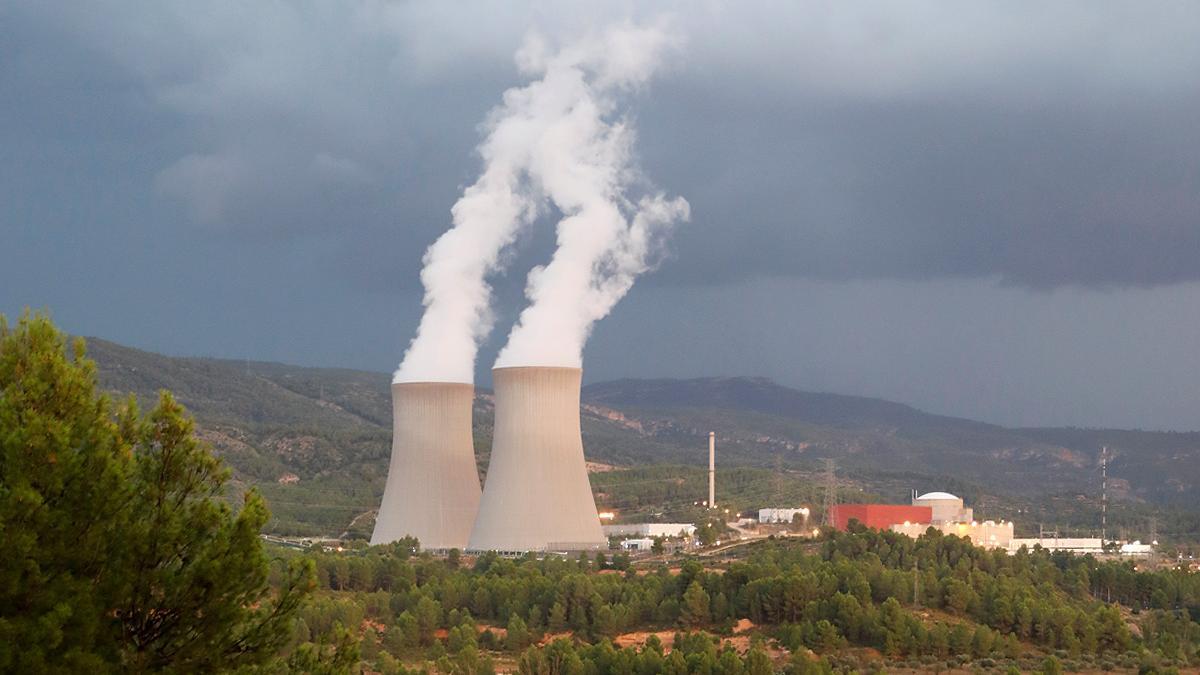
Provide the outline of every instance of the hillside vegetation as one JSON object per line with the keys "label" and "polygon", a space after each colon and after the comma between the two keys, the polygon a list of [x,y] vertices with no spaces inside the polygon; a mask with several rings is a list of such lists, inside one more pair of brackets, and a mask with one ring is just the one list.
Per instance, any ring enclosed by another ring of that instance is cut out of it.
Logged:
{"label": "hillside vegetation", "polygon": [[1013,555],[980,549],[957,537],[932,534],[914,540],[891,532],[828,533],[820,542],[761,541],[727,564],[688,558],[632,563],[626,554],[506,560],[489,553],[474,559],[411,557],[411,542],[338,554],[314,554],[322,588],[317,601],[302,611],[304,624],[319,633],[336,624],[362,626],[361,657],[381,673],[436,672],[451,673],[652,673],[749,675],[900,671],[1009,672],[1111,671],[1172,673],[1200,664],[1200,576],[1180,570],[1139,571],[1129,564],[1035,551]]}
{"label": "hillside vegetation", "polygon": [[[884,400],[794,390],[760,378],[703,378],[688,380],[622,380],[585,386],[582,415],[585,450],[589,460],[625,469],[596,482],[611,493],[646,504],[665,479],[653,476],[653,465],[702,465],[706,460],[707,432],[717,430],[720,466],[758,468],[760,481],[723,481],[718,495],[736,508],[750,508],[780,500],[819,495],[820,458],[835,457],[843,491],[868,493],[865,498],[904,499],[910,489],[947,489],[965,496],[989,517],[1016,517],[1062,524],[1091,524],[1098,495],[1100,446],[1110,447],[1110,485],[1115,507],[1110,522],[1143,528],[1149,515],[1160,514],[1163,532],[1189,533],[1196,522],[1178,514],[1200,503],[1200,434],[1068,429],[1016,429],[932,414]],[[102,386],[116,392],[133,392],[149,402],[159,389],[171,389],[196,417],[201,434],[231,465],[237,486],[259,485],[275,515],[267,528],[281,533],[324,535],[368,531],[385,477],[391,437],[389,377],[383,373],[299,367],[269,363],[164,356],[90,338],[89,353],[98,362]],[[480,391],[476,399],[475,442],[482,476],[490,447],[493,402],[489,391]],[[682,492],[665,510],[690,503]]]}

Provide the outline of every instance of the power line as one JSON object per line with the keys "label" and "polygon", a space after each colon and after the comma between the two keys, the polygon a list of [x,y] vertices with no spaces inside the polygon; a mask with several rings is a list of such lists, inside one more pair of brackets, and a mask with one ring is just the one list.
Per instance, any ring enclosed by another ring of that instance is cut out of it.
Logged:
{"label": "power line", "polygon": [[834,527],[833,513],[837,500],[837,486],[834,460],[831,458],[824,458],[825,470],[825,497],[824,504],[823,525],[829,527]]}

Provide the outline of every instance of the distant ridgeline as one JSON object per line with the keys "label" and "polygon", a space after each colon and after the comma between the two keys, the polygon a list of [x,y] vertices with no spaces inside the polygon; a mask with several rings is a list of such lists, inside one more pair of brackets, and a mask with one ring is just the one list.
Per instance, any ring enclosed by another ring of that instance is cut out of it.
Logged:
{"label": "distant ridgeline", "polygon": [[[905,405],[876,399],[796,391],[760,378],[708,378],[688,380],[623,380],[584,387],[583,436],[588,459],[618,468],[673,464],[701,466],[707,461],[707,431],[717,430],[718,500],[745,509],[820,501],[819,457],[836,458],[840,489],[859,501],[904,499],[911,490],[945,489],[964,496],[983,518],[1013,518],[1020,509],[1019,522],[1085,529],[1098,527],[1100,446],[1110,447],[1110,526],[1144,538],[1152,517],[1160,536],[1200,536],[1200,497],[1200,434],[1068,429],[1014,429],[925,413]],[[383,373],[299,367],[260,362],[168,357],[90,338],[89,353],[98,363],[103,387],[118,393],[133,392],[146,401],[160,388],[171,389],[197,418],[203,438],[214,446],[234,470],[237,486],[256,485],[268,497],[274,516],[268,528],[286,535],[369,534],[383,484],[390,447],[390,377]],[[598,493],[622,494],[648,510],[657,494],[668,511],[707,497],[702,482],[692,498],[691,473],[677,470],[674,483],[651,484],[641,469],[613,471],[593,483]],[[488,392],[480,391],[475,405],[475,444],[482,473],[491,445],[492,403]],[[729,473],[736,466],[760,468],[761,473]]]}

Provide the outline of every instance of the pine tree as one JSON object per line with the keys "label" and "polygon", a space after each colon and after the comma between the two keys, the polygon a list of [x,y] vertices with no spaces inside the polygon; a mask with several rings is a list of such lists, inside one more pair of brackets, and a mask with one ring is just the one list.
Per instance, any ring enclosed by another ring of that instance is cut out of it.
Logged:
{"label": "pine tree", "polygon": [[39,672],[53,668],[86,671],[116,660],[114,639],[103,617],[108,604],[96,579],[107,574],[124,518],[122,505],[129,495],[128,476],[131,470],[132,440],[122,435],[107,397],[97,397],[95,366],[85,358],[83,340],[75,340],[73,357],[67,357],[65,339],[44,316],[24,316],[12,331],[0,316],[0,530],[5,544],[0,560],[0,672]]}
{"label": "pine tree", "polygon": [[566,626],[567,616],[566,610],[562,603],[557,601],[551,606],[548,618],[548,627],[551,632],[560,632],[564,630]]}
{"label": "pine tree", "polygon": [[527,626],[520,616],[514,613],[510,618],[507,625],[506,640],[506,648],[511,651],[517,652],[523,649],[529,645],[531,641],[529,632]]}
{"label": "pine tree", "polygon": [[427,596],[422,596],[415,606],[414,617],[417,623],[421,644],[430,644],[433,640],[436,629],[441,625],[442,617],[442,607],[437,601]]}
{"label": "pine tree", "polygon": [[746,675],[773,675],[774,671],[774,667],[768,655],[761,648],[755,647],[748,652],[746,659]]}
{"label": "pine tree", "polygon": [[163,392],[156,408],[142,421],[125,420],[124,426],[137,432],[129,521],[125,525],[121,555],[115,561],[126,570],[117,589],[116,614],[128,671],[195,670],[234,666],[263,651],[272,651],[287,639],[289,622],[278,618],[293,614],[304,594],[315,584],[311,560],[296,563],[288,585],[273,603],[259,604],[266,598],[268,564],[258,536],[269,517],[265,502],[254,491],[247,492],[236,516],[220,498],[228,473],[205,447],[196,442],[192,421],[169,393]]}
{"label": "pine tree", "polygon": [[4,540],[4,555],[0,555],[0,672],[116,670],[129,671],[212,671],[261,664],[273,658],[291,633],[291,624],[300,601],[316,585],[312,562],[293,565],[280,593],[270,595],[267,561],[258,534],[269,516],[262,498],[250,491],[236,513],[221,499],[228,472],[194,437],[193,424],[181,406],[165,391],[154,410],[142,417],[132,397],[118,408],[98,392],[95,365],[86,358],[83,340],[76,340],[69,355],[65,338],[45,316],[26,314],[12,331],[0,316],[0,527]]}
{"label": "pine tree", "polygon": [[711,619],[709,606],[711,598],[698,581],[693,581],[688,587],[683,596],[680,619],[686,626],[695,627],[706,625]]}

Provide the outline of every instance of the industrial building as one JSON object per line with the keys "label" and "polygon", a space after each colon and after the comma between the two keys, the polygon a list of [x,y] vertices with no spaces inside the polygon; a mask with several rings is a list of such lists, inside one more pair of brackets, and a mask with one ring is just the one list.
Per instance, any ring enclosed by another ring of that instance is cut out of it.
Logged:
{"label": "industrial building", "polygon": [[495,421],[491,459],[476,518],[467,545],[467,550],[509,552],[590,550],[607,548],[608,540],[603,534],[585,466],[580,425],[580,395],[582,372],[579,368],[530,366],[494,368],[493,373],[495,396]]}
{"label": "industrial building", "polygon": [[929,507],[931,511],[931,524],[939,525],[945,523],[969,523],[973,521],[973,510],[965,507],[962,498],[945,492],[931,492],[913,498],[912,502],[913,506]]}
{"label": "industrial building", "polygon": [[[946,492],[931,492],[913,497],[911,506],[875,504],[841,504],[833,507],[833,521],[837,529],[846,530],[850,520],[856,520],[864,525],[875,529],[891,531],[915,538],[922,536],[931,528],[944,534],[967,538],[976,546],[1003,549],[1012,554],[1024,547],[1030,550],[1039,546],[1045,550],[1097,555],[1103,553],[1103,540],[1099,538],[1064,538],[1053,536],[1034,538],[1015,538],[1013,521],[975,521],[972,509],[965,507],[962,499]],[[1152,546],[1135,542],[1122,545],[1117,553],[1127,556],[1149,556],[1152,552]]]}
{"label": "industrial building", "polygon": [[1135,541],[1123,544],[1118,548],[1118,553],[1123,556],[1140,557],[1147,557],[1153,554],[1153,546],[1156,542],[1149,544],[1142,544],[1139,539]]}
{"label": "industrial building", "polygon": [[392,384],[393,418],[393,441],[387,481],[371,541],[372,545],[389,543],[407,536],[416,537],[423,548],[431,550],[465,548],[476,516],[481,494],[472,436],[473,384],[415,382]]}
{"label": "industrial building", "polygon": [[789,524],[793,523],[796,516],[799,515],[806,524],[810,512],[808,508],[804,507],[798,508],[763,508],[758,511],[758,523]]}
{"label": "industrial building", "polygon": [[1103,552],[1103,542],[1101,538],[1088,538],[1048,536],[1033,538],[1015,538],[1011,540],[1009,548],[1011,552],[1015,552],[1024,547],[1030,550],[1038,546],[1049,551],[1059,551],[1080,554],[1099,554]]}
{"label": "industrial building", "polygon": [[833,523],[835,528],[842,531],[847,530],[850,520],[856,520],[866,527],[883,530],[889,530],[891,526],[907,522],[914,523],[932,523],[932,509],[928,506],[917,506],[878,504],[838,504],[833,507]]}
{"label": "industrial building", "polygon": [[852,519],[870,528],[897,532],[915,538],[924,534],[931,527],[945,534],[968,538],[976,545],[993,548],[1008,548],[1013,538],[1013,523],[1004,521],[999,522],[991,521],[977,522],[973,520],[973,510],[965,507],[962,499],[946,492],[932,492],[917,496],[914,494],[911,505],[866,504],[840,504],[833,507],[833,523],[838,530],[845,530]]}
{"label": "industrial building", "polygon": [[622,524],[601,526],[605,537],[677,537],[684,538],[694,536],[696,529],[695,525],[683,523],[641,523],[637,524]]}
{"label": "industrial building", "polygon": [[956,522],[922,523],[911,522],[892,525],[889,530],[915,538],[922,537],[931,527],[945,535],[953,535],[970,539],[975,545],[987,548],[1000,548],[1009,549],[1013,540],[1014,524],[1008,521],[988,521],[981,522],[971,521]]}
{"label": "industrial building", "polygon": [[622,550],[644,552],[651,551],[656,540],[652,538],[636,538],[623,540],[620,544]]}

